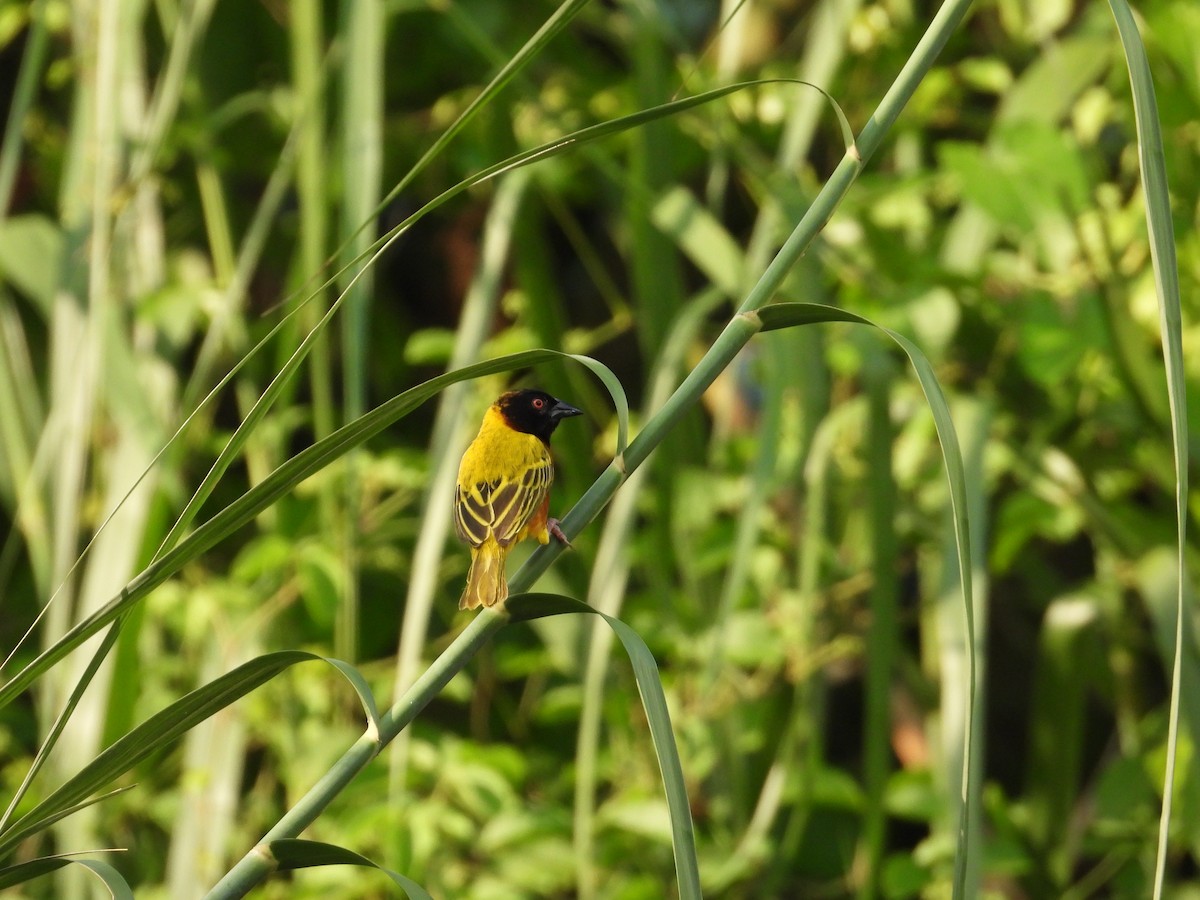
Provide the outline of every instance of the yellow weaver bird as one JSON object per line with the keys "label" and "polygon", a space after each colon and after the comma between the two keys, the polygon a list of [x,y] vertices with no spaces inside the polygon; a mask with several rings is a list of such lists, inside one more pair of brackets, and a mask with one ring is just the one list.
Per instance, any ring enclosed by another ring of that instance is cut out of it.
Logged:
{"label": "yellow weaver bird", "polygon": [[552,433],[563,418],[580,415],[582,411],[538,390],[520,390],[502,394],[486,412],[479,432],[461,459],[455,495],[455,526],[459,538],[470,545],[472,559],[466,586],[459,603],[460,610],[496,606],[509,597],[504,564],[513,544],[532,536],[545,545],[551,536],[568,543],[556,520],[548,518],[549,494],[554,472],[549,446]]}

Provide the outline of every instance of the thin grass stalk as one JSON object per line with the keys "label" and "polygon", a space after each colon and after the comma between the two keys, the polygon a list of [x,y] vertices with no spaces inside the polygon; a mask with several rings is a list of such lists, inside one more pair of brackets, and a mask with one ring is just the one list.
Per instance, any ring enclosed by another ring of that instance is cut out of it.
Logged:
{"label": "thin grass stalk", "polygon": [[[35,592],[39,596],[50,596],[52,592],[50,569],[51,553],[47,499],[41,483],[42,477],[34,466],[38,431],[43,429],[46,415],[36,386],[38,382],[30,358],[23,324],[15,307],[0,299],[0,451],[0,465],[6,466],[6,479],[11,488],[14,527],[0,545],[0,592],[5,592],[18,555],[20,543],[24,540]],[[43,467],[47,455],[43,452]]]}
{"label": "thin grass stalk", "polygon": [[[746,51],[746,39],[754,5],[753,0],[722,0],[718,14],[719,27],[712,39],[717,43],[715,75],[719,82],[724,83],[735,80],[739,66]],[[719,141],[714,147],[709,162],[704,192],[705,204],[710,210],[720,210],[724,202],[729,180],[729,154],[725,141]],[[718,132],[727,135],[736,133],[736,124],[726,108],[714,111]]]}
{"label": "thin grass stalk", "polygon": [[[958,822],[966,821],[965,867],[962,873],[964,897],[978,896],[983,859],[982,814],[978,799],[983,795],[985,742],[969,738],[985,733],[989,593],[988,579],[987,508],[988,489],[985,455],[989,443],[992,417],[988,404],[964,397],[954,404],[956,427],[962,446],[969,521],[971,525],[971,598],[974,627],[964,634],[963,642],[971,643],[947,663],[943,661],[941,671],[942,725],[943,758],[949,763],[944,769],[949,786],[958,772],[966,769],[969,779],[965,794],[949,792],[947,832],[952,833]],[[957,567],[955,529],[949,519],[943,541],[941,631],[944,635],[962,628],[961,606],[967,601],[953,575]],[[978,687],[972,704],[968,704],[963,685],[973,666]]]}
{"label": "thin grass stalk", "polygon": [[48,31],[45,19],[46,0],[35,0],[29,6],[29,32],[13,92],[0,150],[0,220],[7,219],[24,143],[23,130],[25,119],[35,99],[45,65],[48,45]]}
{"label": "thin grass stalk", "polygon": [[[204,886],[220,876],[226,850],[238,821],[238,797],[243,778],[247,747],[246,712],[232,705],[206,719],[187,733],[182,754],[182,772],[166,865],[167,894],[174,900],[188,900],[203,896]],[[197,683],[204,684],[261,653],[258,631],[249,630],[243,633],[222,635],[208,645],[196,676]]]}
{"label": "thin grass stalk", "polygon": [[132,156],[129,168],[129,178],[136,185],[150,174],[170,126],[176,119],[185,78],[194,48],[203,38],[216,0],[193,0],[184,4],[182,13],[177,20],[168,44],[168,56],[155,88],[146,125],[140,136],[141,140]]}
{"label": "thin grass stalk", "polygon": [[[604,684],[615,638],[611,628],[593,628],[589,636],[583,668],[583,698],[576,745],[573,814],[573,844],[576,866],[576,888],[579,900],[593,900],[597,895],[598,882],[595,863],[596,799],[598,780],[597,766],[603,707]],[[637,504],[648,470],[640,469],[630,477],[609,508],[599,539],[587,595],[587,602],[600,612],[616,617],[620,612],[630,573],[630,562],[626,550],[637,512]]]}
{"label": "thin grass stalk", "polygon": [[[287,30],[291,41],[291,68],[295,95],[305,118],[297,137],[296,188],[299,205],[299,223],[298,247],[295,269],[298,273],[320,272],[325,258],[329,229],[329,202],[325,172],[325,104],[324,100],[322,11],[318,0],[295,0],[291,5],[292,27]],[[313,345],[309,364],[314,436],[319,440],[335,429],[332,366],[328,341],[323,334]],[[302,315],[292,320],[297,328],[306,332],[315,327],[328,305],[325,287],[318,287],[305,300]],[[322,532],[331,534],[333,514],[333,497],[322,491]],[[297,335],[284,339],[288,348],[293,351],[301,338]]]}
{"label": "thin grass stalk", "polygon": [[[344,191],[341,230],[347,241],[347,254],[353,258],[369,248],[375,238],[375,228],[369,224],[379,199],[382,162],[382,79],[385,31],[382,1],[376,0],[343,0],[342,9],[344,38],[348,48],[343,81],[342,155]],[[341,600],[335,621],[334,644],[336,655],[351,662],[357,660],[359,620],[359,508],[361,501],[357,454],[352,452],[345,461],[340,556],[343,564]],[[373,268],[358,268],[355,278],[341,283],[347,297],[342,326],[343,408],[348,422],[360,417],[366,409],[366,370],[369,351],[367,322],[374,283]]]}
{"label": "thin grass stalk", "polygon": [[1163,798],[1160,816],[1153,896],[1158,900],[1164,893],[1175,776],[1181,699],[1185,687],[1181,677],[1185,627],[1191,628],[1191,615],[1183,594],[1188,580],[1186,528],[1188,511],[1188,432],[1186,386],[1182,354],[1180,286],[1164,152],[1152,74],[1133,14],[1125,0],[1109,0],[1120,34],[1132,87],[1142,183],[1144,191],[1151,257],[1159,308],[1171,417],[1172,446],[1176,479],[1177,563],[1177,598]]}
{"label": "thin grass stalk", "polygon": [[[757,451],[750,471],[745,481],[744,502],[738,516],[730,565],[726,571],[711,627],[713,641],[703,679],[701,693],[707,695],[715,686],[723,661],[728,624],[748,585],[754,549],[758,543],[776,469],[782,433],[783,393],[778,382],[763,384],[766,394],[760,420],[757,424]],[[759,348],[765,361],[764,369],[778,372],[785,369],[788,360],[779,353],[781,335],[773,335],[759,342]]]}

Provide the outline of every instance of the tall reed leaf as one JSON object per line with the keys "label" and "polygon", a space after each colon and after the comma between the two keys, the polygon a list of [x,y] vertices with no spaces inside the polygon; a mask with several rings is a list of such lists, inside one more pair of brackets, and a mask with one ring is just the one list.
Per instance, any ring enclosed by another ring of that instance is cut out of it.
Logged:
{"label": "tall reed leaf", "polygon": [[109,894],[115,900],[134,900],[134,895],[127,882],[115,868],[103,861],[71,858],[69,855],[42,858],[0,869],[0,889],[13,887],[72,864],[82,866],[103,883]]}
{"label": "tall reed leaf", "polygon": [[1185,549],[1188,484],[1187,461],[1188,438],[1186,392],[1182,354],[1180,295],[1175,244],[1164,153],[1152,76],[1144,47],[1127,0],[1109,0],[1120,35],[1131,81],[1152,262],[1158,299],[1170,405],[1176,482],[1178,593],[1176,599],[1176,626],[1172,667],[1166,767],[1155,870],[1154,898],[1161,898],[1163,893],[1175,771],[1181,697],[1184,686],[1180,673],[1185,619],[1184,586],[1187,580]]}
{"label": "tall reed leaf", "polygon": [[598,614],[612,628],[629,655],[647,718],[665,787],[671,823],[674,853],[681,900],[690,900],[701,897],[698,862],[696,852],[694,831],[684,778],[660,676],[653,656],[640,635],[621,620],[604,614],[582,602],[564,596],[551,594],[523,594],[509,599],[507,606],[514,622],[570,613]]}
{"label": "tall reed leaf", "polygon": [[361,701],[368,720],[368,735],[378,735],[379,718],[373,696],[364,678],[348,664],[305,651],[289,650],[265,655],[244,664],[173,703],[111,745],[75,776],[0,834],[0,856],[11,852],[21,841],[43,829],[152,754],[157,752],[193,727],[296,663],[323,659],[339,670],[353,686]]}
{"label": "tall reed leaf", "polygon": [[412,900],[432,900],[430,894],[414,881],[398,873],[378,865],[365,857],[339,846],[321,842],[295,839],[285,839],[271,842],[267,847],[282,871],[292,871],[305,868],[346,865],[377,869],[387,875]]}
{"label": "tall reed leaf", "polygon": [[877,328],[898,344],[908,357],[929,404],[937,432],[947,476],[957,552],[957,560],[964,607],[964,644],[968,649],[968,681],[962,740],[961,804],[955,861],[955,897],[964,896],[969,865],[967,854],[971,841],[969,828],[981,783],[982,773],[973,772],[971,765],[978,721],[974,713],[976,698],[976,677],[974,603],[972,588],[971,529],[965,473],[961,452],[949,407],[929,361],[917,346],[901,334],[874,324],[866,318],[842,309],[815,304],[781,303],[765,307],[757,311],[765,331],[783,327],[821,322],[844,322],[868,325]]}

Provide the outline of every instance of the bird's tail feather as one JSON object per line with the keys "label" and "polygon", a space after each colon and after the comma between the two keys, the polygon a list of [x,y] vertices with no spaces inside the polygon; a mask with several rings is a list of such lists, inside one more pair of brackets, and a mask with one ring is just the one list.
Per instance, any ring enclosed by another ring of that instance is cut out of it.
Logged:
{"label": "bird's tail feather", "polygon": [[508,596],[508,588],[505,576],[505,560],[506,554],[502,548],[489,541],[472,550],[472,560],[465,588],[459,603],[459,609],[474,609],[480,606],[491,607],[504,602]]}

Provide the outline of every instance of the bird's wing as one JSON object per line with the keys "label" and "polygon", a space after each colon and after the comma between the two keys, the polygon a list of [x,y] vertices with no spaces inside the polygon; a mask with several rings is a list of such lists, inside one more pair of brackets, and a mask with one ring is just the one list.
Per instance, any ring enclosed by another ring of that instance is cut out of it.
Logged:
{"label": "bird's wing", "polygon": [[461,484],[456,487],[455,522],[458,537],[473,546],[480,546],[490,535],[502,546],[507,546],[519,539],[534,512],[546,497],[554,477],[552,461],[548,458],[533,463],[514,479],[504,478],[479,482],[467,489]]}

